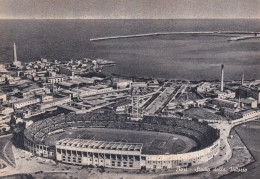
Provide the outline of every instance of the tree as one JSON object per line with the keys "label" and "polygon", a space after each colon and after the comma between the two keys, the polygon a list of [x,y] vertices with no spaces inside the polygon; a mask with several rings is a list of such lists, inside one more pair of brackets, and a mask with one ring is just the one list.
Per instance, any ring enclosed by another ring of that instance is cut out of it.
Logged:
{"label": "tree", "polygon": [[11,131],[13,131],[16,125],[16,118],[13,114],[11,117],[10,123]]}
{"label": "tree", "polygon": [[6,128],[2,128],[3,133],[6,133]]}

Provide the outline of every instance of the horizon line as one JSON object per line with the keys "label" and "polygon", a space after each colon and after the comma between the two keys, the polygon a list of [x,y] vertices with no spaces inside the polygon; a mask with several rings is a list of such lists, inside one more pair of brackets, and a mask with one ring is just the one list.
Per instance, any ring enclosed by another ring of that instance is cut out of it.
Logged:
{"label": "horizon line", "polygon": [[249,18],[249,17],[231,18],[1,18],[0,16],[0,20],[236,20],[241,19],[256,20],[260,20],[260,17],[255,17]]}

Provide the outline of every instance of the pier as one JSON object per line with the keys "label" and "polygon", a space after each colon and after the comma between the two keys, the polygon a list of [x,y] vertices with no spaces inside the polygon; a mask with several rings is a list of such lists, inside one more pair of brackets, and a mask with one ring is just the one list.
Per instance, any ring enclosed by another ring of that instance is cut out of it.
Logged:
{"label": "pier", "polygon": [[175,35],[192,34],[204,35],[219,34],[258,34],[259,36],[260,32],[256,32],[238,31],[206,31],[204,32],[159,32],[151,33],[139,34],[127,35],[115,36],[105,37],[95,38],[91,38],[90,41],[100,41],[104,40],[119,39],[129,38],[142,37],[152,36],[165,35]]}

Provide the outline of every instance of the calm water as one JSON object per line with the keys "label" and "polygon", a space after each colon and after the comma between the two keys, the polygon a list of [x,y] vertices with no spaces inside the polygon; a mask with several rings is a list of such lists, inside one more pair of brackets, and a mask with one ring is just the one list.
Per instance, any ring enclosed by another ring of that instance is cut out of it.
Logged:
{"label": "calm water", "polygon": [[97,37],[123,35],[154,32],[181,31],[255,31],[260,32],[260,20],[0,20],[0,62],[4,63],[12,60],[12,45],[14,41],[17,46],[18,59],[22,61],[33,61],[42,58],[56,59],[63,60],[87,58],[101,58],[116,61],[117,65],[106,70],[112,73],[131,76],[159,77],[166,78],[174,78],[195,80],[204,79],[219,79],[220,64],[225,63],[225,79],[239,79],[243,70],[247,79],[260,79],[260,39],[254,39],[234,42],[226,41],[231,37],[186,35],[179,35],[148,37],[90,42],[89,39]]}

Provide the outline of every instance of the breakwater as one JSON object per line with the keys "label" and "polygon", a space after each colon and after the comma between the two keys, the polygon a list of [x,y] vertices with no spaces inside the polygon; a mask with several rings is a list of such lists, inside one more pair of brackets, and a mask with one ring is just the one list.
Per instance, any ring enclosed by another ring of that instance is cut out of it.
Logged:
{"label": "breakwater", "polygon": [[167,35],[174,35],[191,34],[196,34],[200,35],[207,34],[205,35],[216,34],[239,34],[258,34],[259,36],[260,32],[256,32],[238,31],[205,31],[203,32],[157,32],[153,33],[137,34],[130,35],[114,36],[107,37],[91,38],[90,41],[99,41],[103,40],[120,39],[127,38],[144,37],[150,36]]}

